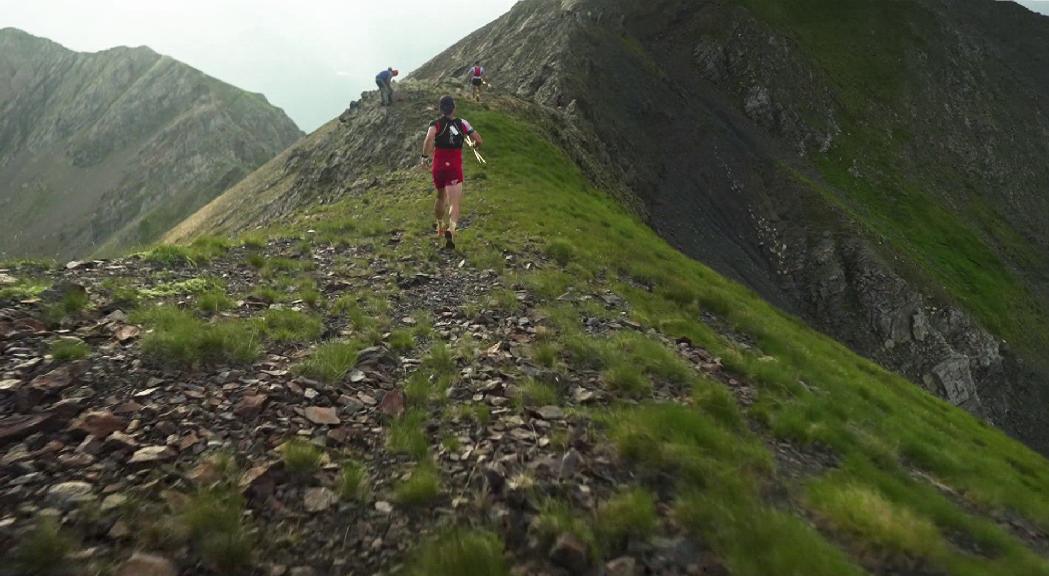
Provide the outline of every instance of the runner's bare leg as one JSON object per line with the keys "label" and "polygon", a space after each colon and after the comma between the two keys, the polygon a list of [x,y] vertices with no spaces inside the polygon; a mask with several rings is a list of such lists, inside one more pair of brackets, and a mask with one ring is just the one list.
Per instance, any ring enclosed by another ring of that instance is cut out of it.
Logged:
{"label": "runner's bare leg", "polygon": [[458,183],[447,186],[445,190],[449,206],[450,220],[449,230],[455,234],[460,215],[461,202],[463,195],[463,182]]}
{"label": "runner's bare leg", "polygon": [[434,210],[434,214],[436,222],[438,235],[442,235],[447,228],[448,208],[448,197],[447,192],[448,188],[438,189],[435,202]]}

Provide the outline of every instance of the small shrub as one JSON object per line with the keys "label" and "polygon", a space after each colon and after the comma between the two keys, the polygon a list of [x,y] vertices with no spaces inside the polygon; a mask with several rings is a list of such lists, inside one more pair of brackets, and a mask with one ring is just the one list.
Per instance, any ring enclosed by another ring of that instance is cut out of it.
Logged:
{"label": "small shrub", "polygon": [[425,543],[417,553],[408,572],[409,576],[506,576],[510,573],[503,557],[503,545],[498,536],[486,531],[457,529],[444,532]]}
{"label": "small shrub", "polygon": [[435,466],[428,463],[417,467],[406,480],[402,481],[394,490],[394,501],[402,506],[411,507],[419,507],[432,503],[439,497],[441,488],[439,475]]}
{"label": "small shrub", "polygon": [[337,484],[338,493],[343,500],[352,501],[358,501],[362,500],[366,497],[368,489],[366,468],[361,463],[354,461],[348,461],[343,464]]}
{"label": "small shrub", "polygon": [[54,359],[59,362],[63,362],[85,358],[90,354],[90,349],[88,345],[82,341],[77,339],[67,339],[63,338],[52,342],[50,346],[50,353]]}
{"label": "small shrub", "polygon": [[298,371],[304,375],[330,384],[338,382],[356,365],[357,354],[365,347],[359,340],[340,342],[328,342],[318,347],[309,358],[298,367]]}
{"label": "small shrub", "polygon": [[13,552],[12,559],[15,567],[23,573],[33,575],[47,575],[64,573],[69,563],[69,555],[72,551],[75,544],[73,540],[62,532],[57,522],[49,518],[41,518],[30,532],[24,536]]}
{"label": "small shrub", "polygon": [[276,342],[306,342],[315,340],[320,337],[324,329],[322,321],[316,317],[299,311],[284,309],[270,309],[264,315],[259,322],[260,329],[268,338]]}

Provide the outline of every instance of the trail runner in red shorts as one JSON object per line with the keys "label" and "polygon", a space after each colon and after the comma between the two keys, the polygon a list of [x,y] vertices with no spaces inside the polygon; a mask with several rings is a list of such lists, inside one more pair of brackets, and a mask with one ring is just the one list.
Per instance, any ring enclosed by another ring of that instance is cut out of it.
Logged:
{"label": "trail runner in red shorts", "polygon": [[440,101],[439,106],[442,116],[430,124],[423,145],[423,160],[432,164],[433,183],[437,191],[434,211],[438,236],[445,239],[447,249],[455,249],[454,238],[460,214],[460,207],[463,194],[463,170],[462,149],[467,137],[471,137],[477,147],[482,145],[483,139],[470,125],[466,120],[455,116],[455,100],[450,96],[443,96]]}

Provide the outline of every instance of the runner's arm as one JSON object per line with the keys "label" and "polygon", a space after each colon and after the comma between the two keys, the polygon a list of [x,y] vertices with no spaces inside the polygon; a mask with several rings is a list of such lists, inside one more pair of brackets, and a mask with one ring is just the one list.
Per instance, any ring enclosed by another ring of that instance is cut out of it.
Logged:
{"label": "runner's arm", "polygon": [[422,155],[427,158],[432,158],[435,148],[436,126],[430,126],[428,130],[423,144]]}
{"label": "runner's arm", "polygon": [[475,145],[479,147],[483,145],[483,139],[479,133],[475,130],[468,135],[474,140]]}

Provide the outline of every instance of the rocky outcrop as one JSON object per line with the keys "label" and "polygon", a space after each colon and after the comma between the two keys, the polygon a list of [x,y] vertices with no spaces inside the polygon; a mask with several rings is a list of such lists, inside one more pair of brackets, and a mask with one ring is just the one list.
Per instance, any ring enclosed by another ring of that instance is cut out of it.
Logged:
{"label": "rocky outcrop", "polygon": [[76,257],[98,251],[110,252],[154,241],[164,231],[261,165],[302,136],[292,121],[260,95],[244,92],[146,48],[119,48],[91,54],[75,53],[45,39],[36,38],[13,28],[0,31],[0,257]]}

